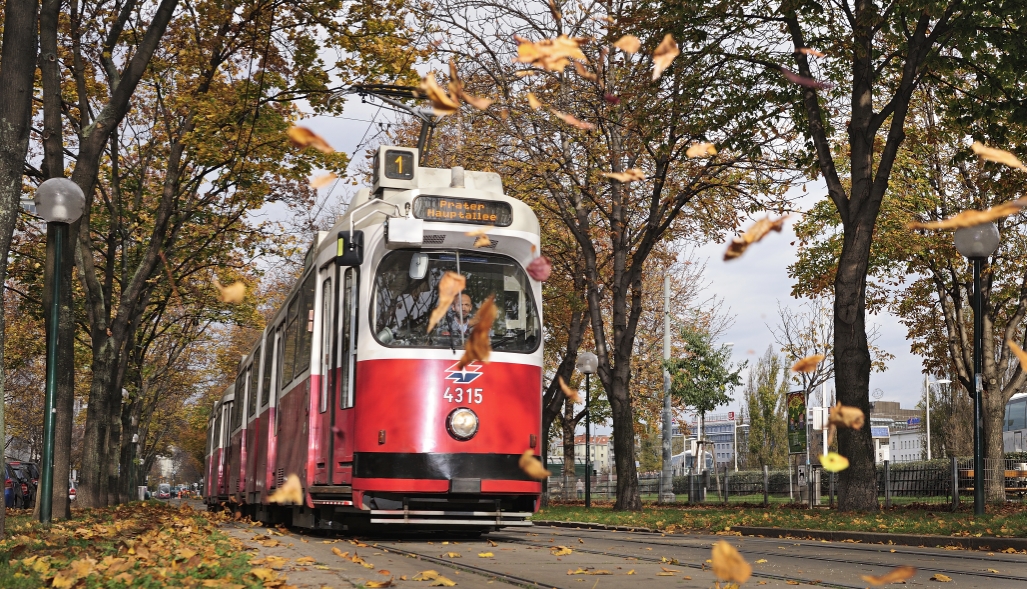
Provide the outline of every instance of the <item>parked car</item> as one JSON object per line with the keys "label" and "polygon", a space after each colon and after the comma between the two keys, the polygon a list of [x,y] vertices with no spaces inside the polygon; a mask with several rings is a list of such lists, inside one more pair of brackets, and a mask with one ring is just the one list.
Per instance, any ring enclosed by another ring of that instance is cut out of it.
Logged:
{"label": "parked car", "polygon": [[19,461],[11,461],[6,464],[8,477],[12,480],[14,498],[13,501],[13,507],[23,509],[31,507],[33,503],[35,495],[35,485],[33,485],[30,470],[24,464]]}
{"label": "parked car", "polygon": [[172,499],[172,490],[170,484],[161,484],[158,486],[157,499]]}
{"label": "parked car", "polygon": [[4,505],[8,508],[13,508],[15,503],[15,485],[16,477],[12,472],[10,467],[5,464],[3,469],[4,479]]}
{"label": "parked car", "polygon": [[76,499],[77,495],[77,489],[74,484],[75,483],[71,482],[69,488],[69,500],[73,501]]}

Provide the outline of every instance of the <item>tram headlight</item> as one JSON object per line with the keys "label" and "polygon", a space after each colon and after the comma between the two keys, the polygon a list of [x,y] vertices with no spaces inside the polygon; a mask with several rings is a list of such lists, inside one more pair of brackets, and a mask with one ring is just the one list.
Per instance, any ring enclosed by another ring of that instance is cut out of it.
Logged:
{"label": "tram headlight", "polygon": [[458,408],[451,412],[447,418],[447,430],[453,437],[459,440],[467,440],[473,437],[478,430],[479,422],[477,415],[471,410],[467,408]]}

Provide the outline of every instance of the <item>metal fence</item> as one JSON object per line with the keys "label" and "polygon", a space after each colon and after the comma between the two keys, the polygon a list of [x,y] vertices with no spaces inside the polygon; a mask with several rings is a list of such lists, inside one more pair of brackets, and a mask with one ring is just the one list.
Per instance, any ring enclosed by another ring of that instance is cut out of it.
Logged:
{"label": "metal fence", "polygon": [[[673,477],[672,484],[676,502],[683,504],[739,504],[762,505],[791,503],[832,507],[836,502],[837,476],[815,466],[801,477],[795,466],[789,469],[736,471],[724,468],[690,475]],[[887,461],[877,467],[876,480],[879,500],[882,506],[921,504],[936,504],[957,508],[960,502],[972,502],[974,491],[974,466],[972,458],[951,458],[938,460],[893,464]],[[1018,460],[986,459],[984,463],[985,497],[990,501],[1027,501],[1027,463]],[[591,479],[591,497],[595,502],[616,499],[616,475],[602,475]],[[662,479],[661,474],[641,474],[639,478],[639,492],[644,500],[658,500]],[[553,500],[569,500],[582,499],[576,488],[567,488],[562,477],[552,477],[547,491]],[[576,479],[566,483],[576,486]]]}

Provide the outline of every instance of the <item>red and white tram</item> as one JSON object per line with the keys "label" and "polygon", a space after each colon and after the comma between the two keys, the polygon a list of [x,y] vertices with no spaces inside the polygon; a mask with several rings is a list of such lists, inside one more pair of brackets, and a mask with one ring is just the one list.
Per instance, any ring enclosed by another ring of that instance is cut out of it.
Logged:
{"label": "red and white tram", "polygon": [[[538,508],[542,484],[527,477],[517,465],[525,449],[540,451],[542,366],[541,285],[523,270],[540,246],[538,219],[526,204],[505,195],[498,174],[418,167],[418,150],[384,145],[375,155],[373,187],[358,192],[349,209],[328,232],[319,232],[307,256],[304,273],[249,355],[242,359],[236,380],[215,407],[210,421],[204,497],[212,509],[227,503],[258,520],[310,528],[355,530],[389,524],[477,531],[527,523],[526,518]],[[494,295],[499,314],[491,329],[492,361],[457,368],[470,330],[468,320],[489,295]],[[447,270],[466,276],[466,287],[436,327],[428,332],[428,318],[437,304],[438,282]],[[297,474],[304,487],[304,505],[284,506],[268,503],[268,497],[291,474]],[[476,249],[469,231],[486,228],[490,244]]]}

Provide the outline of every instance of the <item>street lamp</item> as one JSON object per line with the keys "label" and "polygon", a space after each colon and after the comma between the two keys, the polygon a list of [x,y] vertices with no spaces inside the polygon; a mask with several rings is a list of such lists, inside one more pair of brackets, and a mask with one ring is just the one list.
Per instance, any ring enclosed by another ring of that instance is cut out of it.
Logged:
{"label": "street lamp", "polygon": [[590,509],[590,481],[591,477],[590,454],[590,417],[589,413],[590,385],[590,375],[594,373],[598,367],[598,358],[593,352],[584,352],[578,356],[576,363],[576,369],[586,376],[585,421],[586,444],[585,459],[586,480],[585,485],[585,507]]}
{"label": "street lamp", "polygon": [[974,507],[975,515],[984,515],[984,482],[981,431],[983,380],[983,301],[981,285],[981,268],[984,260],[997,250],[999,243],[999,232],[995,223],[989,222],[956,230],[954,236],[955,247],[961,255],[970,259],[973,265],[973,295],[974,323],[973,358],[974,369],[973,378],[973,391],[974,409],[973,413],[974,465]]}
{"label": "street lamp", "polygon": [[929,375],[925,375],[926,403],[926,431],[927,453],[927,460],[930,461],[932,459],[930,433],[930,385],[934,384],[938,385],[951,383],[952,381],[948,379],[940,379],[936,381],[929,381]]}
{"label": "street lamp", "polygon": [[85,205],[85,196],[77,184],[67,178],[52,178],[45,181],[37,188],[34,201],[37,213],[47,222],[48,244],[53,243],[53,251],[48,253],[53,261],[52,270],[44,276],[45,288],[49,288],[51,295],[49,307],[46,311],[48,318],[46,344],[47,351],[45,389],[44,440],[39,492],[37,496],[40,503],[40,523],[49,524],[52,517],[53,477],[55,434],[55,400],[57,381],[57,369],[58,351],[62,345],[71,345],[72,341],[58,342],[62,266],[65,244],[68,239],[69,224],[75,222],[82,215]]}

